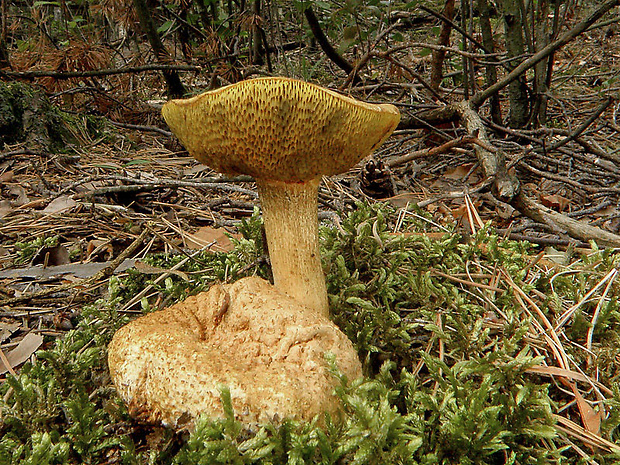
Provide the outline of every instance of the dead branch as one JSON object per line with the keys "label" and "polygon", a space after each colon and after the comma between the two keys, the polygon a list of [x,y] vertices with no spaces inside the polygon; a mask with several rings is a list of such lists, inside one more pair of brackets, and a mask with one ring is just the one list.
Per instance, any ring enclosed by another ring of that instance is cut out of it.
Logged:
{"label": "dead branch", "polygon": [[534,220],[551,226],[558,232],[565,233],[574,238],[584,241],[594,240],[599,245],[605,247],[620,247],[620,236],[589,224],[582,221],[576,220],[568,216],[554,211],[536,202],[522,192],[514,199],[513,206],[526,215]]}
{"label": "dead branch", "polygon": [[349,73],[346,79],[339,89],[342,91],[346,89],[358,76],[359,71],[367,64],[369,60],[375,56],[378,56],[377,51],[375,50],[379,43],[393,30],[401,26],[401,22],[397,21],[378,35],[373,43],[365,54],[361,57],[353,68]]}
{"label": "dead branch", "polygon": [[461,27],[457,24],[453,22],[451,18],[444,14],[439,13],[424,5],[420,5],[417,7],[441,20],[444,24],[448,24],[451,28],[457,31],[461,34],[480,49],[488,53],[491,53],[485,48],[486,47]]}
{"label": "dead branch", "polygon": [[[620,166],[620,156],[615,153],[605,151],[595,146],[580,136],[581,132],[574,131],[573,140],[583,148],[587,152],[597,156],[602,159],[608,160]],[[532,131],[514,129],[485,120],[485,123],[493,129],[512,136],[532,142],[541,146],[545,145],[543,140],[532,135]],[[559,134],[567,137],[571,136],[571,131],[555,128],[541,128],[536,131],[551,135]],[[556,149],[568,155],[575,155],[575,153],[564,149],[561,145]],[[407,122],[410,123],[411,129],[419,127],[420,125],[416,125],[415,120],[408,119]],[[422,114],[417,117],[422,117],[426,122],[426,117]],[[595,164],[603,165],[605,163],[595,162]],[[439,114],[438,118],[443,114],[440,112],[436,112]]]}
{"label": "dead branch", "polygon": [[[113,176],[98,177],[97,180],[119,181],[131,183],[130,190],[134,190],[167,187],[177,188],[182,187],[189,187],[209,189],[226,192],[233,192],[247,195],[257,199],[258,194],[252,190],[222,182],[210,182],[190,181],[156,178],[144,179],[128,176],[121,176],[111,175]],[[69,187],[62,190],[58,195],[61,195],[78,186],[96,180],[92,176],[72,183]],[[97,190],[74,195],[75,198],[86,198],[98,194]],[[109,188],[103,188],[104,190],[100,193],[109,193]]]}
{"label": "dead branch", "polygon": [[460,137],[460,138],[447,141],[447,142],[439,146],[428,149],[418,150],[385,162],[385,163],[390,169],[404,164],[415,159],[426,157],[430,157],[448,152],[454,148],[474,144],[477,140],[477,138],[471,137]]}
{"label": "dead branch", "polygon": [[[572,237],[584,241],[595,240],[600,246],[620,247],[620,236],[554,211],[536,202],[527,196],[519,187],[519,183],[515,176],[506,171],[505,158],[501,150],[494,153],[482,147],[477,146],[476,154],[486,177],[495,176],[495,190],[497,195],[504,199],[512,199],[511,204],[523,214],[535,220],[548,225],[558,232],[566,233]],[[477,131],[477,135],[480,140],[487,142],[486,131],[481,119],[474,109],[472,104],[465,101],[454,105],[469,133]]]}
{"label": "dead branch", "polygon": [[0,77],[4,77],[14,79],[32,79],[40,77],[51,77],[55,79],[66,79],[105,76],[132,73],[136,73],[152,71],[184,71],[201,72],[204,68],[200,66],[186,65],[158,64],[150,64],[148,65],[120,68],[82,71],[73,71],[61,72],[37,70],[29,71],[10,71],[0,69]]}
{"label": "dead branch", "polygon": [[[436,111],[437,115],[451,119],[458,116],[469,135],[480,140],[483,144],[476,144],[475,152],[483,170],[485,178],[494,180],[494,193],[501,199],[507,200],[523,214],[539,222],[546,224],[558,232],[565,233],[574,238],[584,241],[593,240],[602,246],[620,247],[620,236],[554,211],[534,201],[521,191],[517,178],[506,169],[505,156],[501,150],[491,151],[492,146],[487,138],[486,129],[481,118],[475,110],[472,103],[467,101],[448,105]],[[582,133],[591,123],[586,121],[574,131],[574,138]],[[609,105],[607,101],[594,112],[599,114]],[[573,182],[578,186],[584,188],[579,183]],[[614,188],[605,188],[601,190],[608,190]],[[568,181],[563,178],[563,182]]]}
{"label": "dead branch", "polygon": [[335,50],[325,35],[311,6],[309,6],[304,10],[304,14],[309,25],[313,35],[328,58],[342,70],[349,74],[353,71],[354,67]]}
{"label": "dead branch", "polygon": [[449,106],[454,106],[454,110],[459,116],[469,135],[480,140],[483,143],[475,145],[475,151],[477,158],[481,165],[484,175],[486,179],[494,179],[494,192],[500,199],[506,201],[512,199],[520,190],[519,182],[515,175],[509,173],[506,167],[506,158],[504,153],[500,150],[493,151],[489,149],[492,145],[487,136],[485,127],[483,122],[471,103],[466,100]]}
{"label": "dead branch", "polygon": [[554,150],[565,145],[571,141],[576,139],[580,135],[609,107],[614,100],[612,97],[607,97],[599,106],[587,120],[586,120],[578,127],[565,138],[547,147],[547,150]]}

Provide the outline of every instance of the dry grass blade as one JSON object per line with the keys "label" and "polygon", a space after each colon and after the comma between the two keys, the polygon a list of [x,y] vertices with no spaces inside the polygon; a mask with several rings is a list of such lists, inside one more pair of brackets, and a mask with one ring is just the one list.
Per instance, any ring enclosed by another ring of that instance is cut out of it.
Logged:
{"label": "dry grass blade", "polygon": [[[502,270],[502,274],[513,290],[515,297],[520,305],[533,319],[538,324],[538,328],[547,341],[561,368],[568,369],[569,365],[568,357],[555,329],[544,313],[532,299],[516,284],[505,270]],[[542,325],[533,316],[525,302],[531,307],[542,323]]]}
{"label": "dry grass blade", "polygon": [[212,246],[214,244],[210,244],[185,257],[185,258],[168,270],[159,276],[150,284],[146,287],[123,306],[119,311],[124,313],[136,304],[141,301],[142,298],[147,295],[149,291],[153,289],[155,285],[161,282],[181,268],[189,261],[193,259]]}
{"label": "dry grass blade", "polygon": [[464,198],[465,198],[465,202],[468,220],[469,222],[472,234],[476,234],[477,228],[482,228],[484,225],[484,223],[479,215],[475,206],[470,197],[467,193]]}
{"label": "dry grass blade", "polygon": [[570,370],[557,367],[535,365],[526,369],[526,372],[540,375],[554,377],[554,376],[566,378],[566,379],[576,381],[587,383],[597,387],[600,390],[611,396],[613,395],[613,391],[602,384],[592,379],[581,373]]}
{"label": "dry grass blade", "polygon": [[600,435],[592,433],[576,423],[562,416],[554,414],[553,416],[557,423],[556,427],[557,429],[589,446],[602,449],[610,453],[620,453],[620,446],[617,445],[601,437]]}
{"label": "dry grass blade", "polygon": [[9,372],[12,376],[16,376],[16,373],[12,366],[11,362],[8,359],[1,348],[0,349],[0,360],[4,366],[4,370]]}
{"label": "dry grass blade", "polygon": [[592,407],[579,391],[575,383],[570,383],[570,387],[573,392],[581,418],[582,423],[587,431],[598,435],[600,433],[601,417],[601,412],[596,411]]}
{"label": "dry grass blade", "polygon": [[484,284],[469,280],[462,279],[436,270],[431,270],[431,275],[441,276],[452,281],[460,283],[468,286],[475,287],[495,292],[503,292],[504,290],[495,286]]}
{"label": "dry grass blade", "polygon": [[[618,270],[615,268],[609,272],[609,279],[607,284],[600,298],[592,317],[590,329],[589,327],[586,338],[586,346],[587,350],[591,353],[593,337],[595,328],[599,317],[602,306],[605,301],[608,294],[611,289],[617,275]],[[588,364],[592,364],[592,357],[589,353],[588,360]]]}
{"label": "dry grass blade", "polygon": [[560,330],[578,309],[602,286],[608,281],[614,279],[617,273],[617,269],[613,269],[608,273],[578,302],[565,311],[558,319],[558,321],[555,327],[556,331]]}

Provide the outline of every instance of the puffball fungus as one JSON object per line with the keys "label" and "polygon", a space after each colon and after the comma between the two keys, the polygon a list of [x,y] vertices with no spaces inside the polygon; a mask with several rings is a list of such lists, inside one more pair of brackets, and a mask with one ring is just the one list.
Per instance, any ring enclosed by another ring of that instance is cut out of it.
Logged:
{"label": "puffball fungus", "polygon": [[283,295],[262,279],[251,276],[229,285],[215,285],[208,291],[189,298],[171,307],[136,319],[118,331],[109,346],[109,365],[111,376],[121,397],[128,405],[132,415],[146,422],[160,422],[176,428],[187,427],[202,413],[212,418],[224,417],[218,386],[222,384],[229,387],[236,417],[248,426],[289,417],[308,420],[324,412],[338,414],[338,399],[332,394],[337,380],[328,373],[325,352],[333,353],[339,368],[350,380],[362,376],[361,364],[351,342],[329,319]]}
{"label": "puffball fungus", "polygon": [[398,109],[391,104],[369,104],[306,82],[285,78],[260,78],[241,82],[186,99],[169,101],[163,106],[162,113],[167,123],[193,157],[222,173],[251,175],[257,181],[275,286],[282,292],[325,316],[329,313],[326,286],[319,253],[317,192],[321,177],[345,172],[380,145],[395,130],[400,118]]}

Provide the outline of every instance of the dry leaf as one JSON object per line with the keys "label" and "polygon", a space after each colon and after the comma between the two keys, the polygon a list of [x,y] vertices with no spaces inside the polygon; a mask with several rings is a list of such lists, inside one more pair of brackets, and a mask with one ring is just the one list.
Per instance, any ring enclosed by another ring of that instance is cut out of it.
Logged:
{"label": "dry leaf", "polygon": [[14,172],[12,170],[8,170],[1,174],[0,175],[0,183],[12,182],[14,176]]}
{"label": "dry leaf", "polygon": [[4,200],[0,200],[0,218],[2,218],[7,215],[13,211],[13,208],[9,200],[3,199]]}
{"label": "dry leaf", "polygon": [[396,208],[404,208],[410,205],[417,205],[421,195],[407,192],[385,199],[390,205]]}
{"label": "dry leaf", "polygon": [[112,244],[110,240],[103,240],[95,239],[89,241],[86,247],[87,260],[92,260],[96,257],[94,256],[105,253],[106,259],[112,259],[114,250]]}
{"label": "dry leaf", "polygon": [[540,198],[542,204],[547,207],[557,211],[562,212],[570,205],[570,200],[562,196],[555,194],[550,194],[548,195],[541,195]]}
{"label": "dry leaf", "polygon": [[224,228],[202,227],[193,234],[187,234],[187,247],[191,249],[201,249],[211,244],[210,250],[217,252],[229,252],[235,248],[227,234],[228,234]]}
{"label": "dry leaf", "polygon": [[43,213],[50,214],[56,213],[67,210],[77,205],[77,202],[69,196],[64,195],[57,198],[53,200],[43,209]]}
{"label": "dry leaf", "polygon": [[461,222],[466,225],[469,225],[469,222],[467,212],[467,205],[463,204],[459,206],[459,207],[451,209],[451,213],[453,218],[457,221]]}
{"label": "dry leaf", "polygon": [[52,247],[44,247],[33,257],[32,262],[33,265],[39,264],[43,264],[46,266],[55,266],[64,265],[70,263],[70,255],[68,249],[62,245]]}
{"label": "dry leaf", "polygon": [[571,387],[574,394],[581,418],[583,424],[586,430],[598,435],[600,432],[601,419],[599,413],[593,409],[589,403],[585,400],[573,382],[571,383]]}
{"label": "dry leaf", "polygon": [[[14,368],[28,360],[41,345],[43,341],[43,337],[41,335],[33,333],[28,333],[20,342],[17,347],[7,354],[6,353],[6,358],[11,368]],[[0,359],[0,375],[9,371],[9,368],[5,366],[4,362]]]}
{"label": "dry leaf", "polygon": [[21,324],[17,323],[1,323],[0,321],[0,342],[4,342],[7,339],[15,332],[19,329],[21,328]]}
{"label": "dry leaf", "polygon": [[570,263],[571,255],[570,251],[564,251],[558,250],[551,246],[545,247],[545,258],[555,264],[563,265],[567,265]]}
{"label": "dry leaf", "polygon": [[473,166],[473,163],[468,163],[446,171],[443,175],[444,178],[459,180],[463,179],[470,171]]}
{"label": "dry leaf", "polygon": [[22,186],[16,185],[11,185],[8,190],[10,195],[16,197],[14,202],[16,206],[24,205],[30,202],[25,190]]}

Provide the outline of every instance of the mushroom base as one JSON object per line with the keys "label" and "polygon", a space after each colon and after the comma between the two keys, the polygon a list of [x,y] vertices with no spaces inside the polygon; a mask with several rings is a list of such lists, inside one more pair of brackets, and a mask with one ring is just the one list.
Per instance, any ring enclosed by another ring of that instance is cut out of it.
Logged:
{"label": "mushroom base", "polygon": [[209,291],[189,298],[169,308],[142,317],[121,328],[115,335],[108,349],[108,360],[112,379],[121,397],[129,406],[132,415],[145,422],[159,422],[177,428],[190,427],[201,413],[213,418],[224,417],[218,386],[223,384],[229,387],[236,417],[248,426],[290,417],[308,420],[324,412],[337,415],[340,401],[332,394],[337,381],[328,371],[324,355],[328,352],[334,354],[339,369],[351,380],[362,376],[361,364],[351,342],[329,319],[314,312],[278,292],[267,281],[254,277],[242,279],[231,285],[214,285]]}

